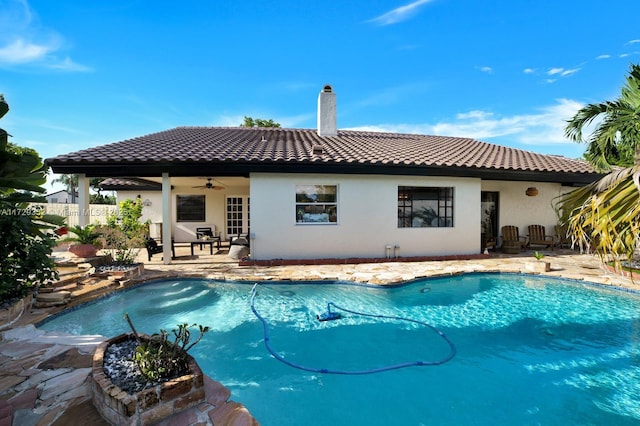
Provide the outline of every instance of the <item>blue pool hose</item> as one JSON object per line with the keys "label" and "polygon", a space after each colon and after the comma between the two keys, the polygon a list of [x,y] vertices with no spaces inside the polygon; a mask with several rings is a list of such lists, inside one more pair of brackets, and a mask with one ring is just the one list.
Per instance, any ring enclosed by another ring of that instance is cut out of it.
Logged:
{"label": "blue pool hose", "polygon": [[[251,308],[256,317],[260,320],[263,326],[264,338],[265,346],[272,356],[283,363],[297,369],[313,372],[327,374],[358,375],[370,374],[409,367],[420,366],[432,366],[441,365],[449,361],[455,356],[456,352],[455,346],[444,333],[428,323],[408,318],[364,313],[354,311],[343,308],[336,305],[332,302],[328,302],[328,315],[333,316],[340,314],[331,311],[330,306],[348,313],[358,315],[371,317],[406,321],[416,323],[425,326],[440,336],[450,346],[450,351],[448,355],[441,360],[431,361],[419,361],[409,362],[385,366],[373,369],[361,370],[335,370],[320,368],[308,367],[291,362],[286,359],[278,353],[271,347],[269,335],[268,324],[265,318],[258,313],[255,307],[255,299],[257,295],[257,288],[259,284],[255,283],[252,289],[251,300]],[[338,319],[339,318],[327,318],[329,319]]]}

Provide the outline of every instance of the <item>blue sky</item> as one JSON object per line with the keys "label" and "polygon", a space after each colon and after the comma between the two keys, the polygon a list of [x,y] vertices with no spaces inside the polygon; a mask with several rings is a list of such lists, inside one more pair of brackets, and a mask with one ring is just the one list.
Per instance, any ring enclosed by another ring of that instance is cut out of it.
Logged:
{"label": "blue sky", "polygon": [[528,1],[431,0],[219,1],[109,0],[0,0],[0,89],[12,109],[0,122],[16,144],[32,147],[44,158],[183,125],[238,126],[245,115],[273,119],[286,127],[315,128],[318,92],[329,83],[337,94],[339,128],[475,137],[480,140],[542,153],[581,157],[585,146],[564,140],[563,125],[583,104],[617,98],[630,64],[640,62],[640,1],[547,0]]}

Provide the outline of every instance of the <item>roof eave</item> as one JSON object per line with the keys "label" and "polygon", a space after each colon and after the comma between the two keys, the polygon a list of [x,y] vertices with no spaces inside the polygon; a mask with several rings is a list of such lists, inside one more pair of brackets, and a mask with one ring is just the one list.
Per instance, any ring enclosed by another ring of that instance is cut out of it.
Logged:
{"label": "roof eave", "polygon": [[393,164],[307,162],[260,161],[256,162],[214,162],[192,163],[166,163],[162,162],[148,163],[113,163],[70,163],[47,160],[54,173],[73,174],[83,173],[90,177],[130,177],[134,169],[138,177],[157,177],[166,172],[175,177],[215,175],[222,176],[248,176],[252,173],[303,173],[348,174],[400,175],[423,176],[450,176],[480,178],[486,180],[497,180],[551,182],[569,185],[584,185],[599,179],[603,174],[591,173],[539,171],[507,169],[491,169],[487,168]]}

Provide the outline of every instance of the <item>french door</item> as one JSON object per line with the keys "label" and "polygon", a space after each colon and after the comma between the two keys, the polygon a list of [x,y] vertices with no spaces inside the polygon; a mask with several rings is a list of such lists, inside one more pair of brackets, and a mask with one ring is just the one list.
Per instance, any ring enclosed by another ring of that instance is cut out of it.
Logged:
{"label": "french door", "polygon": [[225,226],[227,238],[241,234],[245,234],[249,232],[250,222],[250,212],[249,214],[250,201],[248,196],[226,196],[226,222]]}

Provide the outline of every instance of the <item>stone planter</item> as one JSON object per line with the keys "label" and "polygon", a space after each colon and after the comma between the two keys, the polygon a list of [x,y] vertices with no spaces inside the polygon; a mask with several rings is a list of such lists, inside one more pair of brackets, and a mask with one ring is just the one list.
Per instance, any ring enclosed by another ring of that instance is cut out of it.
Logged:
{"label": "stone planter", "polygon": [[68,251],[74,254],[75,256],[83,258],[88,258],[95,257],[97,253],[98,248],[91,244],[74,244],[69,246]]}
{"label": "stone planter", "polygon": [[129,394],[113,384],[104,371],[103,366],[105,353],[109,345],[132,339],[131,334],[123,334],[106,341],[99,345],[94,355],[90,382],[93,404],[104,419],[115,425],[150,425],[158,422],[176,413],[195,406],[205,400],[204,376],[196,361],[189,355],[189,373],[152,387],[133,394]]}
{"label": "stone planter", "polygon": [[547,261],[545,261],[539,260],[541,261],[535,260],[537,261],[529,261],[525,263],[525,270],[529,272],[541,273],[545,272],[549,272],[551,269],[551,263]]}

